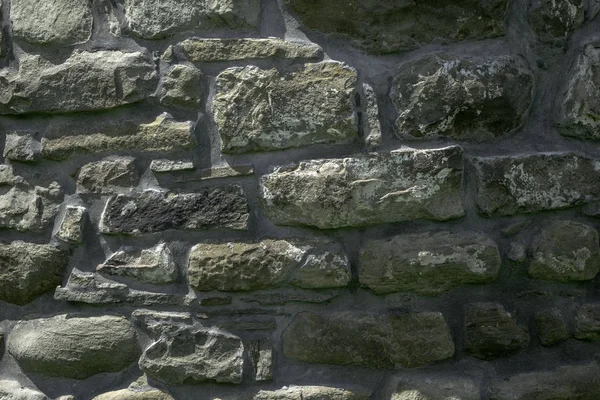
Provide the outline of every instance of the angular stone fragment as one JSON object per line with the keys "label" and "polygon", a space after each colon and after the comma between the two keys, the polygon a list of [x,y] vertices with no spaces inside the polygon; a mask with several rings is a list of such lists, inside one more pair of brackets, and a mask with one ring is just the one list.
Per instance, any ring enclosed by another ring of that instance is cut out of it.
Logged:
{"label": "angular stone fragment", "polygon": [[222,142],[222,151],[228,153],[238,153],[279,150],[316,144],[344,144],[353,142],[359,137],[355,110],[353,105],[357,75],[355,70],[342,63],[336,62],[325,62],[316,64],[297,65],[281,71],[274,69],[266,70],[253,66],[228,68],[216,77],[216,93],[213,105],[215,120]]}
{"label": "angular stone fragment", "polygon": [[254,169],[252,164],[247,165],[217,165],[210,168],[202,169],[191,171],[179,172],[177,175],[173,176],[173,181],[180,183],[194,181],[198,181],[210,179],[217,179],[231,177],[246,176],[254,173]]}
{"label": "angular stone fragment", "polygon": [[19,383],[18,381],[14,380],[2,379],[4,380],[0,380],[0,399],[7,400],[50,400],[44,394],[36,390],[28,388]]}
{"label": "angular stone fragment", "polygon": [[49,0],[42,2],[27,0],[10,0],[10,14],[12,25],[12,30],[14,37],[34,44],[47,45],[72,45],[85,42],[90,38],[92,29],[93,20],[90,2],[78,0]]}
{"label": "angular stone fragment", "polygon": [[182,42],[178,46],[190,62],[212,62],[235,61],[249,59],[284,58],[287,59],[309,59],[320,58],[324,55],[322,49],[318,46],[312,43],[290,42],[274,37],[267,38],[226,38],[188,39]]}
{"label": "angular stone fragment", "polygon": [[65,112],[107,109],[140,101],[150,96],[154,91],[157,84],[157,76],[152,58],[149,54],[138,52],[125,53],[121,51],[76,51],[61,64],[56,65],[38,55],[21,55],[19,62],[19,70],[3,69],[0,73],[0,86],[4,95],[0,98],[0,114],[18,114],[32,112]]}
{"label": "angular stone fragment", "polygon": [[157,389],[153,389],[141,391],[136,391],[129,389],[120,390],[104,393],[100,395],[93,398],[92,400],[174,400],[174,398],[167,393]]}
{"label": "angular stone fragment", "polygon": [[189,284],[196,289],[203,291],[217,290],[232,291],[245,291],[266,289],[290,284],[302,287],[315,289],[346,286],[351,278],[349,262],[340,245],[327,241],[305,240],[264,240],[258,243],[199,244],[193,247],[190,253],[188,269]]}
{"label": "angular stone fragment", "polygon": [[590,280],[594,278],[600,269],[600,249],[598,232],[591,227],[577,222],[562,220],[549,222],[534,238],[532,245],[532,258],[529,268],[529,274],[535,278],[561,282]]}
{"label": "angular stone fragment", "polygon": [[517,352],[525,348],[529,342],[529,336],[527,330],[521,326],[517,325],[516,321],[501,305],[493,303],[478,303],[468,305],[465,324],[466,330],[466,351],[475,357],[486,360],[490,360]]}
{"label": "angular stone fragment", "polygon": [[41,156],[41,142],[35,138],[35,132],[15,132],[6,135],[5,145],[4,147],[3,156],[10,160],[25,162],[38,162]]}
{"label": "angular stone fragment", "polygon": [[61,283],[69,262],[69,254],[54,246],[15,241],[9,244],[0,244],[0,300],[10,303],[21,305],[28,303],[45,292],[49,291]]}
{"label": "angular stone fragment", "polygon": [[174,160],[161,159],[157,160],[153,160],[150,165],[150,170],[157,173],[177,172],[182,171],[194,170],[194,166],[193,161],[181,160]]}
{"label": "angular stone fragment", "polygon": [[597,89],[600,84],[600,76],[597,71],[600,64],[600,40],[585,45],[570,73],[570,79],[566,88],[566,93],[559,116],[559,131],[561,135],[583,139],[600,140],[600,96]]}
{"label": "angular stone fragment", "polygon": [[160,243],[152,248],[140,250],[124,248],[118,251],[111,256],[102,264],[97,267],[97,271],[104,274],[119,276],[130,277],[146,283],[157,284],[165,284],[175,282],[178,270],[170,250],[165,243]]}
{"label": "angular stone fragment", "polygon": [[461,217],[464,213],[462,198],[463,154],[460,147],[453,146],[444,148],[428,150],[402,149],[386,153],[373,153],[348,158],[312,160],[285,167],[278,167],[260,179],[260,199],[267,217],[277,225],[308,225],[326,229],[403,221],[419,219],[446,220]]}
{"label": "angular stone fragment", "polygon": [[369,149],[373,149],[381,145],[382,137],[381,125],[379,119],[379,110],[376,95],[373,88],[369,85],[363,82],[363,91],[365,99],[365,108],[366,112],[365,125],[365,143]]}
{"label": "angular stone fragment", "polygon": [[337,400],[369,400],[371,395],[371,390],[363,387],[356,386],[347,388],[343,388],[322,386],[287,386],[281,389],[272,391],[261,390],[254,396],[253,400],[322,400],[326,399]]}
{"label": "angular stone fragment", "polygon": [[162,105],[170,107],[179,107],[187,109],[199,109],[200,107],[204,91],[203,78],[202,72],[198,69],[192,66],[180,64],[168,68],[163,74],[160,90],[158,96]]}
{"label": "angular stone fragment", "polygon": [[355,45],[371,53],[392,53],[417,48],[424,44],[441,41],[446,42],[488,38],[503,35],[503,25],[504,15],[508,4],[508,0],[493,0],[489,1],[469,0],[458,2],[431,3],[406,0],[385,0],[368,2],[357,0],[285,0],[286,4],[307,28],[330,34],[334,34],[349,38]]}
{"label": "angular stone fragment", "polygon": [[270,340],[264,339],[250,341],[250,345],[249,352],[254,369],[254,380],[258,382],[268,381],[272,380],[273,370],[273,353],[273,345]]}
{"label": "angular stone fragment", "polygon": [[19,322],[10,334],[7,347],[9,352],[14,356],[22,370],[28,373],[37,373],[45,376],[84,379],[97,373],[121,371],[135,361],[139,354],[139,350],[134,330],[126,318],[118,316],[108,316],[80,317],[63,315],[52,317]]}
{"label": "angular stone fragment", "polygon": [[508,133],[521,126],[532,99],[533,75],[525,65],[522,59],[512,56],[480,58],[462,58],[449,54],[440,53],[427,56],[404,65],[394,79],[390,96],[398,111],[399,115],[396,121],[396,134],[402,139],[428,139],[447,137],[459,140],[478,141],[487,141]]}
{"label": "angular stone fragment", "polygon": [[568,208],[600,199],[600,184],[598,168],[600,160],[587,158],[573,153],[542,153],[526,155],[473,158],[477,188],[477,206],[482,215],[510,215]]}
{"label": "angular stone fragment", "polygon": [[466,284],[486,283],[495,280],[499,273],[501,262],[499,251],[494,241],[484,235],[473,232],[454,233],[446,231],[432,233],[399,235],[389,239],[368,241],[363,247],[360,253],[360,272],[359,277],[361,284],[380,294],[402,291],[414,291],[421,294],[439,294],[456,286]]}
{"label": "angular stone fragment", "polygon": [[505,400],[524,399],[541,400],[594,400],[600,397],[600,369],[596,363],[580,365],[565,365],[550,371],[540,371],[517,374],[503,380],[499,380],[493,383],[489,391],[489,400]]}
{"label": "angular stone fragment", "polygon": [[262,305],[282,305],[288,303],[325,303],[340,295],[339,291],[330,290],[326,291],[320,290],[317,292],[310,290],[302,290],[296,289],[286,290],[278,289],[280,290],[266,291],[262,291],[259,293],[255,293],[239,298],[245,302],[256,302]]}
{"label": "angular stone fragment", "polygon": [[56,237],[63,241],[70,243],[79,243],[83,242],[83,232],[85,220],[86,220],[87,212],[85,207],[75,206],[67,206],[64,217],[56,234]]}
{"label": "angular stone fragment", "polygon": [[515,241],[511,242],[509,251],[507,255],[508,259],[514,262],[520,263],[526,260],[527,256],[527,250],[525,246],[521,242]]}
{"label": "angular stone fragment", "polygon": [[428,376],[424,377],[412,376],[406,376],[399,379],[394,393],[390,400],[480,400],[480,387],[474,380],[459,376]]}
{"label": "angular stone fragment", "polygon": [[125,0],[125,12],[131,31],[136,35],[146,39],[161,39],[178,32],[189,30],[253,30],[259,25],[260,0],[240,0],[214,1],[197,0],[175,1],[153,0]]}
{"label": "angular stone fragment", "polygon": [[136,166],[134,157],[118,157],[116,158],[110,158],[103,160],[86,164],[79,170],[77,177],[77,191],[81,194],[109,194],[114,192],[118,188],[125,188],[134,187],[138,185],[140,178],[140,172]]}
{"label": "angular stone fragment", "polygon": [[318,314],[303,312],[298,314],[283,333],[283,353],[285,357],[305,362],[344,365],[357,365],[375,368],[398,369],[402,367],[414,367],[426,365],[452,357],[454,353],[454,344],[447,325],[442,315],[436,312],[408,313],[394,316],[346,312],[338,312],[334,314]]}
{"label": "angular stone fragment", "polygon": [[213,381],[225,383],[241,383],[243,368],[243,351],[244,347],[239,337],[215,328],[192,327],[180,329],[175,333],[166,332],[155,342],[146,349],[139,360],[139,368],[152,378],[165,383],[174,385],[198,383],[209,381]]}
{"label": "angular stone fragment", "polygon": [[578,339],[595,341],[600,339],[600,304],[583,304],[578,310],[575,319],[575,337]]}
{"label": "angular stone fragment", "polygon": [[584,0],[531,0],[530,5],[531,9],[529,13],[529,22],[542,40],[547,40],[555,38],[563,38],[573,31],[581,26],[584,22]]}
{"label": "angular stone fragment", "polygon": [[108,201],[101,218],[100,228],[103,233],[145,234],[172,229],[211,229],[226,228],[240,230],[247,230],[248,210],[245,196],[241,187],[234,185],[221,188],[205,188],[192,193],[166,193],[153,190],[148,190],[130,195],[119,195],[111,197]]}
{"label": "angular stone fragment", "polygon": [[181,327],[188,327],[193,324],[193,320],[191,314],[186,312],[166,312],[143,309],[137,309],[131,315],[132,321],[136,327],[143,331],[151,337],[157,339],[164,333],[176,333]]}
{"label": "angular stone fragment", "polygon": [[194,123],[190,121],[179,122],[163,114],[152,121],[134,119],[116,120],[108,120],[104,119],[91,121],[87,119],[51,124],[42,140],[42,152],[44,157],[56,160],[64,160],[76,153],[110,153],[128,151],[169,153],[193,148],[196,144],[193,135]]}
{"label": "angular stone fragment", "polygon": [[569,336],[567,326],[562,315],[558,309],[550,309],[539,312],[535,316],[535,321],[540,343],[544,346],[551,346],[566,340]]}

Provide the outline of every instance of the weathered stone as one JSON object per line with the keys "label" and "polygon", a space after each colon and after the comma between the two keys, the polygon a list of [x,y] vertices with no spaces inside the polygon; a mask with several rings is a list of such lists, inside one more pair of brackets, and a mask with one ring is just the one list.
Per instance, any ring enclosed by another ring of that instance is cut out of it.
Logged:
{"label": "weathered stone", "polygon": [[192,171],[178,172],[173,178],[174,181],[179,183],[212,179],[217,179],[229,177],[247,176],[254,173],[253,165],[217,165],[210,168],[196,170]]}
{"label": "weathered stone", "polygon": [[247,302],[256,302],[262,305],[282,305],[288,303],[300,302],[301,303],[324,303],[329,301],[340,295],[340,292],[331,290],[326,291],[320,290],[317,292],[310,290],[301,290],[297,289],[284,290],[263,291],[242,297],[241,300]]}
{"label": "weathered stone", "polygon": [[7,135],[6,136],[5,144],[3,154],[4,157],[10,160],[25,162],[37,162],[41,157],[41,145],[40,141],[35,139],[35,132],[14,132]]}
{"label": "weathered stone", "polygon": [[516,242],[511,242],[509,251],[507,255],[508,259],[514,262],[520,263],[526,260],[527,256],[527,250],[525,246],[520,242],[514,241]]}
{"label": "weathered stone", "polygon": [[596,276],[600,269],[600,249],[598,233],[595,229],[577,222],[562,220],[550,221],[533,239],[532,248],[532,257],[529,268],[529,274],[535,278],[561,282],[591,280]]}
{"label": "weathered stone", "polygon": [[162,334],[169,333],[175,333],[182,328],[189,327],[193,324],[193,320],[191,314],[186,312],[167,312],[141,309],[134,311],[131,316],[132,321],[135,326],[153,338],[156,339],[160,338]]}
{"label": "weathered stone", "polygon": [[249,354],[254,368],[254,380],[258,382],[268,381],[272,380],[273,374],[273,345],[270,340],[262,339],[258,340],[254,340],[250,342]]}
{"label": "weathered stone", "polygon": [[562,38],[583,25],[584,21],[584,0],[531,0],[530,5],[529,20],[531,25],[538,35],[543,40],[547,40],[555,38]]}
{"label": "weathered stone", "polygon": [[569,336],[567,326],[560,311],[556,309],[550,309],[539,312],[535,316],[535,322],[540,343],[544,346],[551,346],[566,340]]}
{"label": "weathered stone", "polygon": [[322,49],[318,46],[312,43],[290,42],[274,37],[267,38],[228,38],[216,39],[212,38],[202,39],[188,39],[179,44],[179,47],[188,60],[192,62],[211,62],[234,61],[248,59],[283,58],[292,59],[298,58],[303,59],[309,59],[320,58],[324,55]]}
{"label": "weathered stone", "polygon": [[600,182],[597,178],[599,160],[588,158],[571,153],[542,153],[527,155],[475,158],[473,160],[477,185],[477,206],[482,215],[508,215],[566,208],[593,201],[600,200]]}
{"label": "weathered stone", "polygon": [[578,339],[595,341],[600,339],[600,304],[583,304],[578,310],[575,319],[576,326],[575,327],[575,337]]}
{"label": "weathered stone", "polygon": [[447,137],[459,140],[486,141],[508,133],[521,126],[532,99],[533,76],[521,59],[513,56],[505,56],[489,58],[460,58],[450,54],[439,53],[422,58],[404,65],[393,81],[390,96],[398,111],[399,115],[396,121],[396,134],[402,139],[428,139]]}
{"label": "weathered stone", "polygon": [[431,233],[399,235],[385,240],[371,240],[364,245],[360,253],[360,272],[359,277],[361,284],[380,294],[402,291],[414,291],[421,294],[439,294],[459,285],[485,283],[495,280],[499,273],[501,262],[499,251],[494,241],[484,235],[473,232],[456,233],[445,231]]}
{"label": "weathered stone", "polygon": [[424,3],[407,0],[398,1],[394,0],[371,1],[347,0],[285,0],[285,2],[307,28],[330,34],[334,34],[349,37],[355,45],[371,53],[387,53],[403,51],[419,47],[424,44],[440,41],[445,42],[452,42],[470,39],[481,39],[503,35],[503,22],[508,3],[506,0],[494,0],[490,1],[468,0],[459,2],[431,3]]}
{"label": "weathered stone", "polygon": [[581,365],[565,365],[550,371],[540,371],[517,374],[505,379],[493,383],[489,391],[489,400],[512,400],[516,399],[549,400],[594,400],[600,397],[600,369],[596,363]]}
{"label": "weathered stone", "polygon": [[183,160],[174,160],[161,159],[157,160],[153,160],[150,165],[150,170],[157,173],[163,173],[185,171],[194,170],[194,166],[193,161]]}
{"label": "weathered stone", "polygon": [[142,391],[136,391],[129,389],[124,389],[105,393],[95,397],[91,400],[174,400],[174,398],[167,393],[157,389],[154,389]]}
{"label": "weathered stone", "polygon": [[161,243],[151,248],[142,250],[125,248],[118,251],[111,256],[102,264],[97,266],[97,271],[103,274],[133,278],[142,282],[154,284],[165,284],[175,282],[178,270],[173,258],[170,250],[165,243]]}
{"label": "weathered stone", "polygon": [[157,84],[157,76],[152,58],[149,54],[137,52],[127,53],[119,51],[98,51],[94,52],[76,51],[61,64],[56,65],[38,55],[22,55],[19,61],[19,70],[5,69],[0,71],[0,85],[3,94],[0,98],[0,114],[18,114],[30,112],[64,112],[107,109],[143,100],[153,93]]}
{"label": "weathered stone", "polygon": [[83,194],[109,194],[114,192],[118,188],[127,188],[137,186],[141,176],[133,157],[118,157],[116,158],[110,158],[103,160],[86,164],[79,170],[77,177],[77,192]]}
{"label": "weathered stone", "polygon": [[366,116],[365,121],[365,143],[369,149],[373,149],[381,145],[382,137],[381,125],[379,119],[379,110],[376,96],[374,90],[370,85],[364,83],[362,84],[365,101],[365,112]]}
{"label": "weathered stone", "polygon": [[349,262],[341,247],[337,244],[325,241],[307,240],[265,240],[258,243],[241,243],[199,244],[193,247],[190,253],[188,269],[189,284],[196,289],[203,291],[217,290],[232,291],[244,291],[266,289],[290,284],[305,288],[325,288],[346,286],[351,278]]}
{"label": "weathered stone", "polygon": [[13,37],[35,44],[48,45],[72,45],[85,42],[91,37],[93,20],[90,2],[78,0],[51,0],[40,2],[29,0],[10,0],[10,14],[12,25]]}
{"label": "weathered stone", "polygon": [[179,107],[192,110],[200,108],[204,90],[202,71],[192,66],[180,64],[168,68],[163,74],[159,94],[159,98],[162,105],[170,107]]}
{"label": "weathered stone", "polygon": [[103,233],[145,234],[172,229],[208,229],[227,228],[239,230],[247,230],[248,208],[244,193],[241,187],[234,185],[221,188],[205,188],[192,193],[166,193],[153,190],[148,190],[130,195],[119,195],[111,197],[108,201],[101,219],[100,228]]}
{"label": "weathered stone", "polygon": [[213,296],[209,296],[201,298],[198,299],[200,305],[203,306],[215,306],[230,305],[232,302],[232,297],[230,296],[224,296],[217,295]]}
{"label": "weathered stone", "polygon": [[272,391],[261,390],[254,396],[253,400],[323,400],[327,399],[336,400],[367,400],[371,398],[371,392],[369,389],[357,386],[346,388],[342,388],[322,386],[291,386]]}
{"label": "weathered stone", "polygon": [[481,400],[479,385],[471,379],[458,376],[428,376],[424,377],[414,376],[408,376],[400,378],[396,386],[395,391],[390,400]]}
{"label": "weathered stone", "polygon": [[314,160],[287,167],[278,167],[260,179],[260,197],[266,216],[275,223],[282,225],[307,225],[322,228],[334,228],[421,219],[446,220],[461,217],[464,213],[462,198],[463,154],[460,147],[453,146],[447,148],[428,150],[402,149],[386,153],[374,153],[347,158]]}
{"label": "weathered stone", "polygon": [[50,400],[44,394],[36,390],[28,388],[19,383],[18,381],[14,380],[2,379],[4,380],[0,380],[0,399],[7,400]]}
{"label": "weathered stone", "polygon": [[162,113],[153,121],[134,119],[119,120],[115,121],[103,119],[91,121],[87,119],[51,124],[42,141],[42,153],[44,157],[56,160],[63,160],[77,153],[105,153],[128,151],[161,152],[172,152],[190,149],[196,145],[193,134],[194,123],[190,121],[178,122]]}
{"label": "weathered stone", "polygon": [[86,207],[74,206],[67,206],[66,208],[64,217],[56,234],[56,237],[63,241],[70,243],[79,243],[83,242],[83,233],[84,225],[87,215]]}
{"label": "weathered stone", "polygon": [[244,315],[242,314],[235,318],[229,318],[213,320],[212,318],[210,321],[210,325],[219,327],[226,330],[239,331],[275,331],[277,328],[277,324],[275,318],[269,316],[253,315]]}
{"label": "weathered stone", "polygon": [[465,323],[466,331],[466,351],[475,357],[480,359],[489,360],[514,353],[523,349],[528,345],[529,337],[527,330],[517,324],[515,319],[500,305],[495,303],[477,303],[468,305]]}
{"label": "weathered stone", "polygon": [[42,294],[52,289],[61,283],[69,262],[69,257],[67,253],[51,245],[45,245],[15,241],[9,244],[0,244],[0,299],[7,302],[22,305],[30,302]]}
{"label": "weathered stone", "polygon": [[342,63],[336,62],[322,62],[324,63],[297,65],[281,71],[274,69],[265,70],[254,66],[228,68],[216,77],[216,93],[213,105],[215,120],[222,142],[222,151],[228,153],[237,153],[278,150],[315,144],[344,144],[354,142],[358,137],[357,115],[353,105],[357,75],[355,70]]}
{"label": "weathered stone", "polygon": [[152,378],[165,383],[177,385],[213,381],[227,383],[241,383],[243,368],[243,351],[244,347],[239,337],[217,329],[197,327],[198,328],[182,328],[173,333],[165,333],[155,342],[146,349],[139,360],[139,368]]}
{"label": "weathered stone", "polygon": [[298,314],[283,333],[283,353],[285,357],[306,362],[342,365],[359,365],[374,368],[398,369],[402,367],[414,367],[426,365],[452,357],[454,353],[454,344],[447,325],[442,315],[436,312],[408,313],[394,316],[346,312],[338,312],[334,314],[318,314],[303,312]]}
{"label": "weathered stone", "polygon": [[8,339],[8,351],[14,356],[22,370],[28,373],[37,373],[43,375],[79,379],[83,379],[101,372],[119,372],[135,361],[139,354],[135,332],[125,317],[115,316],[73,317],[66,315],[59,315],[51,318],[22,321],[15,326]]}
{"label": "weathered stone", "polygon": [[130,29],[136,35],[148,39],[160,39],[181,31],[192,30],[231,29],[229,30],[253,30],[259,25],[260,0],[239,0],[217,1],[194,0],[182,1],[146,0],[125,0],[125,11]]}
{"label": "weathered stone", "polygon": [[566,94],[561,109],[559,120],[559,131],[561,135],[583,139],[600,140],[600,97],[596,89],[600,83],[600,75],[597,71],[600,64],[600,40],[585,45],[570,73],[571,77],[566,88]]}

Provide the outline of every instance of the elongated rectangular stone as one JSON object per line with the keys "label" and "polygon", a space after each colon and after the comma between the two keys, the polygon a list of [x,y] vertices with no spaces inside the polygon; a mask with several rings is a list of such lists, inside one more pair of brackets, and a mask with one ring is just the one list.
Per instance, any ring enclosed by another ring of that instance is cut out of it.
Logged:
{"label": "elongated rectangular stone", "polygon": [[462,198],[463,154],[461,147],[452,146],[447,148],[425,150],[401,149],[386,153],[375,153],[339,159],[324,159],[301,162],[297,165],[278,167],[260,179],[260,197],[265,213],[277,225],[305,225],[323,228],[335,228],[412,220],[418,219],[445,220],[461,217],[464,213]]}

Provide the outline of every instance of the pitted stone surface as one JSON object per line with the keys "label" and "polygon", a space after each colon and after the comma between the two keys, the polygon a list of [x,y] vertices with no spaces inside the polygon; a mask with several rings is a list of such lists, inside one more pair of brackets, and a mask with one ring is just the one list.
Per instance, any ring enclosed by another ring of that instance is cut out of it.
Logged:
{"label": "pitted stone surface", "polygon": [[403,149],[385,153],[371,153],[366,155],[346,158],[305,161],[288,167],[278,167],[260,179],[260,199],[267,217],[277,225],[305,225],[323,228],[335,228],[412,220],[422,218],[442,221],[461,217],[464,213],[461,194],[462,188],[463,165],[461,148],[454,146],[439,149],[425,150]]}
{"label": "pitted stone surface", "polygon": [[70,243],[79,243],[83,242],[83,237],[84,225],[87,218],[87,211],[85,207],[77,206],[67,206],[64,217],[56,234],[56,237],[63,241]]}
{"label": "pitted stone surface", "polygon": [[177,107],[187,109],[199,109],[201,105],[202,99],[204,92],[203,75],[201,71],[195,67],[183,64],[179,64],[171,67],[166,70],[163,75],[159,95],[160,103],[168,107]]}
{"label": "pitted stone surface", "polygon": [[3,153],[4,157],[11,160],[25,162],[38,162],[41,156],[41,142],[35,138],[35,132],[14,132],[6,135],[5,145]]}

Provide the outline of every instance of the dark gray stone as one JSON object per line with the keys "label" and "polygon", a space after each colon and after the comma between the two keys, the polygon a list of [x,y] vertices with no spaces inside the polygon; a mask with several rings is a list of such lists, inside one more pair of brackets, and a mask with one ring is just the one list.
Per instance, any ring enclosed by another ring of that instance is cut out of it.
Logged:
{"label": "dark gray stone", "polygon": [[550,309],[539,312],[535,316],[535,322],[540,343],[544,346],[552,346],[565,340],[570,336],[567,327],[561,312],[556,309]]}
{"label": "dark gray stone", "polygon": [[579,308],[575,317],[575,338],[585,340],[595,341],[600,340],[600,304],[584,304]]}

